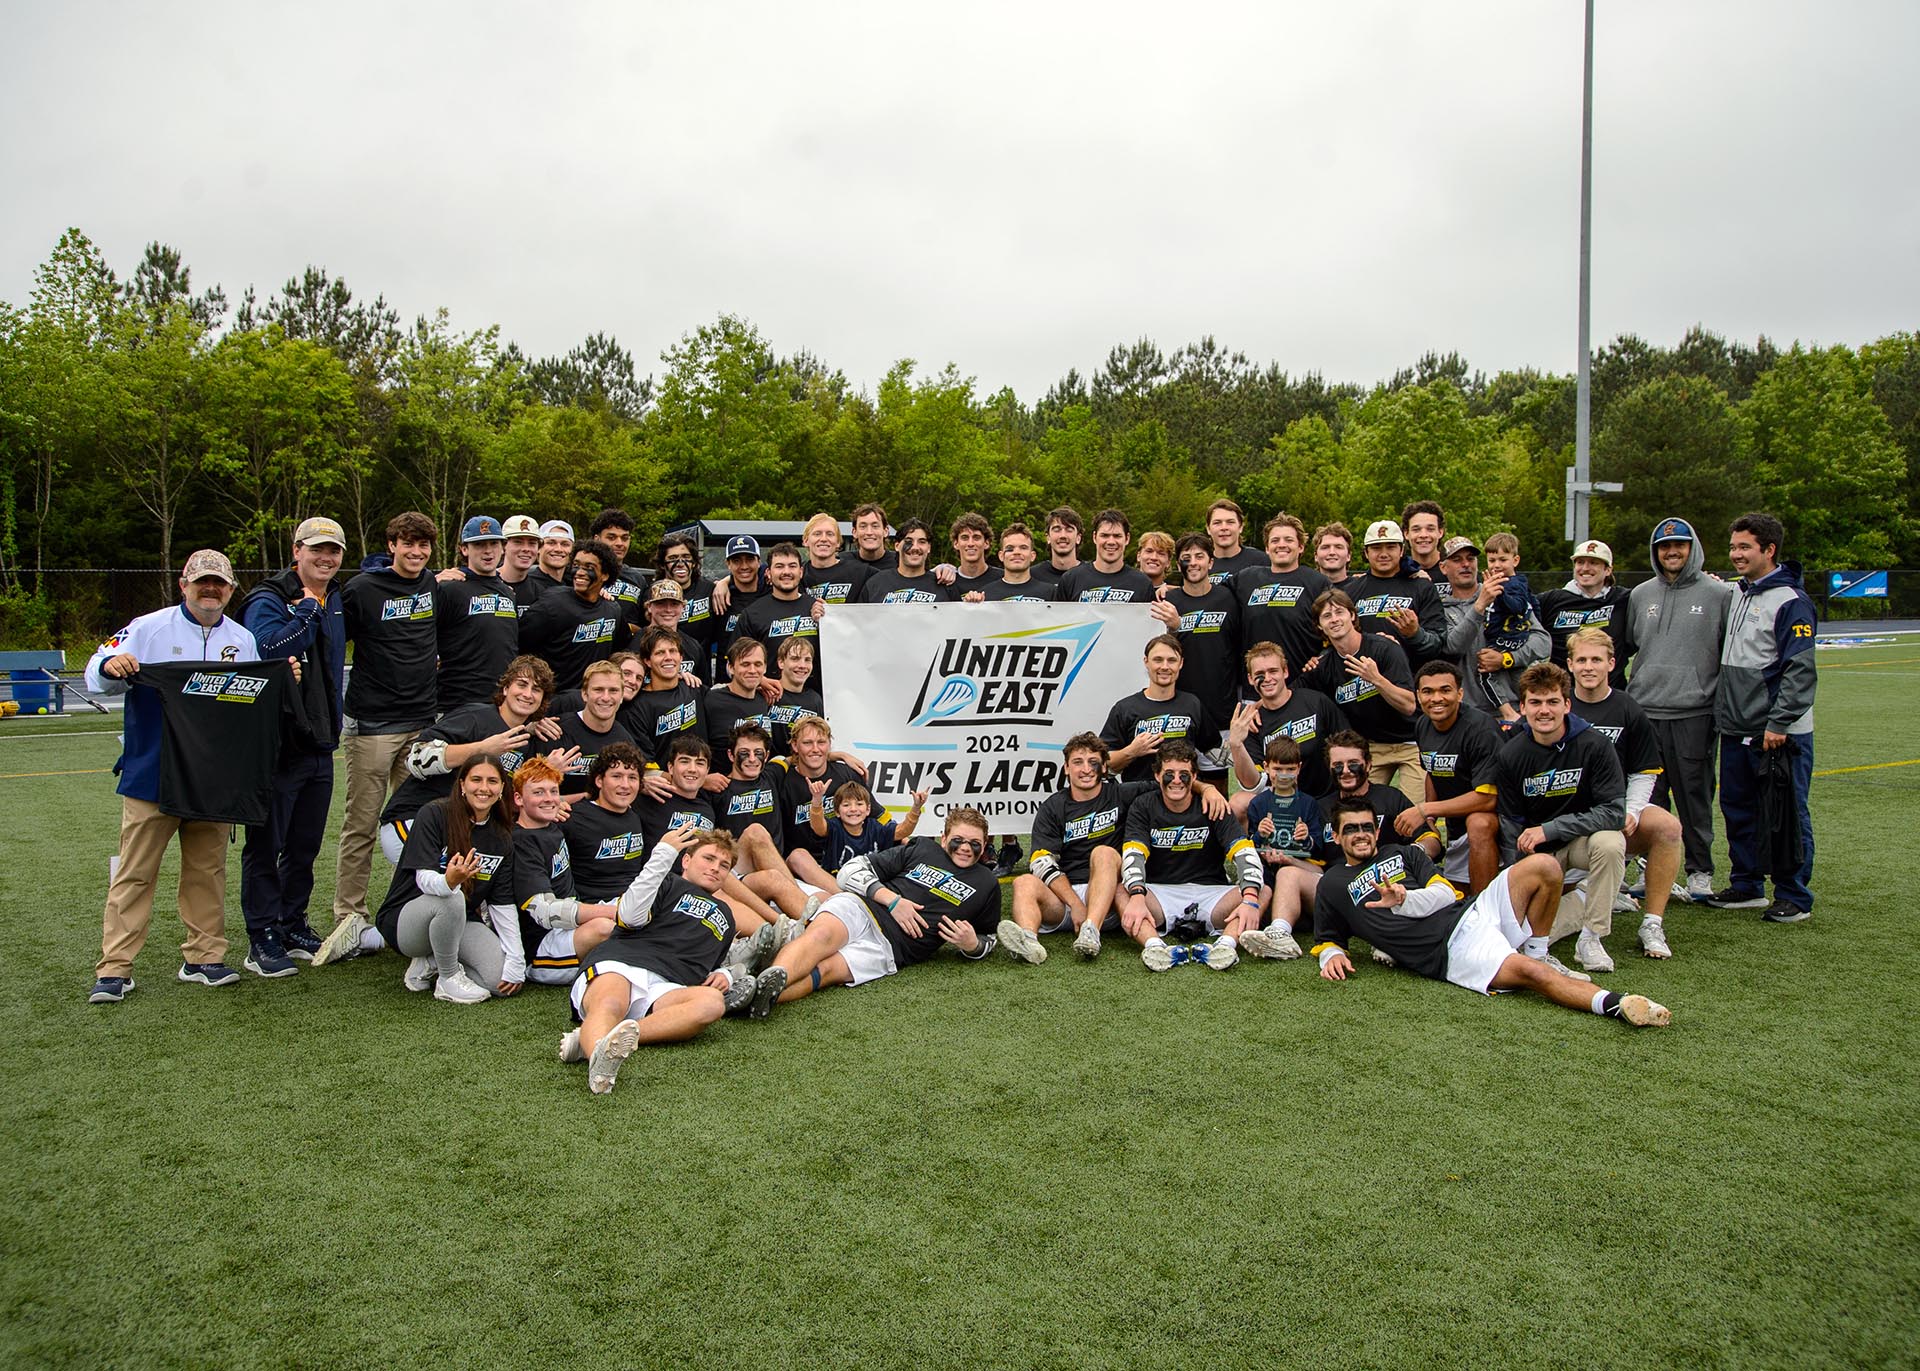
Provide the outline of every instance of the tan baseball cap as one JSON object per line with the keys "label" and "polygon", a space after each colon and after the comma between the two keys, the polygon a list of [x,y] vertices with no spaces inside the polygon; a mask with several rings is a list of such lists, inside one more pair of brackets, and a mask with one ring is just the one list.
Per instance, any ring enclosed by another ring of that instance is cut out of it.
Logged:
{"label": "tan baseball cap", "polygon": [[1575,546],[1572,553],[1572,558],[1591,558],[1601,560],[1611,568],[1614,563],[1614,556],[1608,544],[1598,540],[1588,540]]}
{"label": "tan baseball cap", "polygon": [[294,543],[298,546],[329,544],[345,549],[344,529],[336,520],[322,516],[315,516],[302,521],[295,530]]}
{"label": "tan baseball cap", "polygon": [[238,585],[230,560],[223,553],[210,549],[202,549],[194,552],[188,557],[182,571],[182,578],[189,582],[209,577],[216,577],[224,580],[231,585]]}
{"label": "tan baseball cap", "polygon": [[534,519],[524,514],[510,516],[503,523],[501,529],[503,537],[508,538],[523,537],[540,538],[540,527]]}
{"label": "tan baseball cap", "polygon": [[1368,526],[1364,541],[1365,546],[1387,543],[1404,543],[1405,539],[1400,525],[1392,519],[1381,519]]}

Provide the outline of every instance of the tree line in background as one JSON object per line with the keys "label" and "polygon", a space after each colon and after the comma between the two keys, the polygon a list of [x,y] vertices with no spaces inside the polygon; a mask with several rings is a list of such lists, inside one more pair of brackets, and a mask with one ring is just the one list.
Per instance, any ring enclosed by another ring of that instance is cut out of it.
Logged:
{"label": "tree line in background", "polygon": [[[933,373],[902,359],[869,392],[806,351],[782,357],[749,321],[726,315],[683,336],[646,378],[612,336],[597,332],[562,357],[530,358],[492,326],[463,332],[442,309],[403,328],[397,310],[313,266],[262,301],[251,286],[232,307],[219,286],[196,293],[180,252],[155,242],[124,281],[76,228],[40,264],[26,305],[0,304],[0,640],[46,635],[59,616],[38,573],[59,566],[175,567],[192,546],[224,547],[240,565],[281,565],[296,521],[318,511],[341,518],[358,553],[378,549],[386,518],[405,507],[429,511],[448,538],[470,511],[581,519],[610,504],[634,515],[639,545],[684,519],[798,517],[878,499],[896,522],[917,515],[938,528],[974,508],[998,525],[1061,505],[1126,508],[1138,529],[1192,530],[1213,498],[1233,496],[1257,523],[1281,508],[1312,524],[1390,514],[1415,497],[1439,499],[1455,532],[1515,531],[1532,566],[1563,563],[1563,483],[1574,445],[1575,379],[1529,369],[1485,376],[1456,354],[1432,355],[1370,388],[1262,366],[1208,338],[1168,353],[1147,339],[1114,350],[1090,376],[1073,369],[1031,404],[1007,388],[985,396],[953,364]],[[1920,333],[1897,333],[1859,347],[1745,346],[1697,327],[1670,349],[1623,334],[1593,357],[1593,476],[1626,485],[1594,506],[1593,532],[1634,560],[1657,519],[1678,512],[1713,530],[1744,509],[1768,507],[1787,521],[1791,554],[1813,568],[1920,564]]]}

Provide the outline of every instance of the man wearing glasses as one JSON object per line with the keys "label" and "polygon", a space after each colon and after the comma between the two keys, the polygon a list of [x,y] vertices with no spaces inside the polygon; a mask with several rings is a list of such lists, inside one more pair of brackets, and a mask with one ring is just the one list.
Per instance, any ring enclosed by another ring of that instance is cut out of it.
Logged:
{"label": "man wearing glasses", "polygon": [[597,540],[588,540],[573,548],[570,586],[543,596],[519,620],[519,652],[542,657],[554,671],[556,692],[578,688],[586,666],[625,648],[633,630],[619,603],[603,592],[618,571],[619,563],[611,548]]}
{"label": "man wearing glasses", "polygon": [[949,810],[941,839],[919,838],[911,843],[850,861],[837,875],[844,892],[828,897],[797,939],[786,945],[757,977],[750,1014],[764,1021],[777,1006],[830,986],[867,984],[930,958],[946,944],[970,960],[984,960],[993,949],[1001,904],[996,869],[983,861],[987,840],[987,820],[972,807]]}
{"label": "man wearing glasses", "polygon": [[[1229,815],[1211,819],[1195,800],[1198,752],[1184,740],[1172,739],[1159,745],[1153,769],[1158,791],[1140,796],[1128,808],[1122,852],[1121,881],[1128,896],[1121,910],[1122,927],[1142,948],[1142,961],[1150,971],[1164,971],[1190,960],[1223,971],[1238,961],[1238,936],[1257,929],[1266,896],[1261,862],[1243,827]],[[1220,878],[1231,866],[1236,883],[1222,884]],[[1210,946],[1200,939],[1218,930]],[[1168,938],[1193,946],[1172,946]]]}
{"label": "man wearing glasses", "polygon": [[1559,863],[1541,856],[1526,857],[1502,873],[1474,900],[1464,901],[1419,848],[1380,844],[1370,809],[1361,801],[1339,800],[1332,821],[1341,859],[1329,866],[1318,887],[1313,914],[1319,940],[1312,950],[1327,981],[1344,981],[1355,973],[1346,943],[1357,934],[1400,968],[1477,992],[1529,989],[1564,1007],[1614,1018],[1636,1026],[1667,1026],[1671,1011],[1646,997],[1594,989],[1589,979],[1564,969],[1546,950],[1561,896]]}

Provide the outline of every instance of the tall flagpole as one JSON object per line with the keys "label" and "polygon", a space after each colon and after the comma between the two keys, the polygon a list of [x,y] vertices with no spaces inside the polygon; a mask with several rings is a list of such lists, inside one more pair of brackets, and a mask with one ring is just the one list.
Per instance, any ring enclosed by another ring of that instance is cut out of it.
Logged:
{"label": "tall flagpole", "polygon": [[1569,477],[1565,535],[1576,544],[1590,537],[1591,470],[1590,463],[1591,366],[1590,343],[1590,270],[1594,0],[1586,0],[1581,160],[1578,332],[1575,462]]}

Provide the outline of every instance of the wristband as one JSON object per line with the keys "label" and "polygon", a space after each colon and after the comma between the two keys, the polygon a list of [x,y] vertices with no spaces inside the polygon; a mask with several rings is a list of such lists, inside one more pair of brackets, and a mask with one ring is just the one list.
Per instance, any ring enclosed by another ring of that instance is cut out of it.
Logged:
{"label": "wristband", "polygon": [[1147,892],[1144,884],[1138,885],[1128,885],[1127,890],[1130,895],[1143,895]]}
{"label": "wristband", "polygon": [[1502,652],[1502,663],[1505,668],[1511,669],[1514,664],[1513,654],[1510,652]]}

